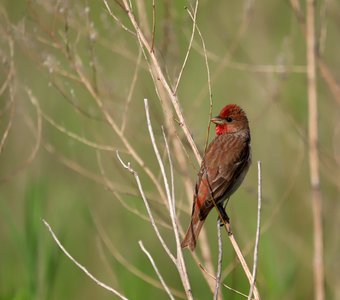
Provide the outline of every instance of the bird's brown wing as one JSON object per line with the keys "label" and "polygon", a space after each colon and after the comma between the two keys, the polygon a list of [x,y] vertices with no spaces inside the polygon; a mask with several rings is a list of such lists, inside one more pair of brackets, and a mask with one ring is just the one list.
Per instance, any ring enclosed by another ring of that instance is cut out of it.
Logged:
{"label": "bird's brown wing", "polygon": [[198,177],[195,191],[194,206],[198,204],[200,211],[200,218],[204,219],[214,205],[214,203],[221,203],[231,195],[239,186],[243,180],[245,174],[249,168],[250,160],[250,149],[249,140],[240,138],[230,134],[218,136],[213,140],[206,151]]}

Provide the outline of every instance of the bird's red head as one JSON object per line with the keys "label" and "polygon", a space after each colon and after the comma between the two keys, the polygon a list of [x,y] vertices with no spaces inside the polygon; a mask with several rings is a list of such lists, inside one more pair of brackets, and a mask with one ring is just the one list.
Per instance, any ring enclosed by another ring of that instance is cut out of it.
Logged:
{"label": "bird's red head", "polygon": [[211,123],[212,122],[216,124],[216,134],[219,135],[229,133],[235,133],[244,130],[248,130],[249,132],[249,127],[248,120],[245,113],[238,105],[234,104],[229,104],[222,109],[220,113],[217,117],[211,119]]}

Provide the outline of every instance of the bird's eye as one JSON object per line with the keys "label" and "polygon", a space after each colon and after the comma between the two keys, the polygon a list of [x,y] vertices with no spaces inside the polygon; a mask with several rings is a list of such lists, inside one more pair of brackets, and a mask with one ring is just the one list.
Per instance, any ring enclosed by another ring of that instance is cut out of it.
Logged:
{"label": "bird's eye", "polygon": [[233,118],[231,117],[227,117],[226,120],[229,124],[230,123],[233,121]]}

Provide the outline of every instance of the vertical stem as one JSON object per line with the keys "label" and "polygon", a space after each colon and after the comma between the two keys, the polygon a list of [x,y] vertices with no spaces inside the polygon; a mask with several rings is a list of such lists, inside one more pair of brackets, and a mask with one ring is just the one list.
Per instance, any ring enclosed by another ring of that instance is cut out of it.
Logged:
{"label": "vertical stem", "polygon": [[257,161],[258,173],[258,204],[257,217],[256,236],[254,249],[253,268],[253,272],[252,274],[253,280],[250,286],[250,290],[248,296],[248,300],[250,300],[252,296],[254,288],[256,281],[257,270],[258,260],[258,252],[260,235],[261,219],[261,214],[262,194],[262,182],[261,165],[261,161]]}
{"label": "vertical stem", "polygon": [[308,129],[309,153],[310,180],[311,188],[311,195],[313,218],[314,249],[313,266],[314,277],[315,299],[318,300],[325,300],[324,283],[323,243],[322,212],[322,208],[320,188],[319,168],[318,145],[318,121],[317,98],[316,75],[316,64],[315,41],[315,0],[307,0],[306,7],[306,25],[307,47],[307,71],[308,93],[308,112],[309,116]]}
{"label": "vertical stem", "polygon": [[222,264],[223,250],[222,245],[221,226],[219,219],[217,221],[217,227],[218,245],[218,261],[216,277],[215,290],[213,299],[216,300],[219,298],[219,291],[221,282]]}

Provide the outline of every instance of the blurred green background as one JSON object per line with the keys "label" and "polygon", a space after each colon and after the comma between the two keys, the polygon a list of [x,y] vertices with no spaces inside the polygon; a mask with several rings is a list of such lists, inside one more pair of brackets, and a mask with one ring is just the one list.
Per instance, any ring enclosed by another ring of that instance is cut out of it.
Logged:
{"label": "blurred green background", "polygon": [[[133,178],[118,162],[115,150],[138,172],[157,219],[170,226],[169,217],[151,180],[128,152],[119,136],[115,133],[77,72],[78,68],[119,127],[125,122],[124,135],[162,185],[159,168],[148,135],[143,99],[148,97],[156,139],[166,162],[161,127],[165,123],[162,107],[146,62],[135,36],[121,27],[120,22],[133,31],[126,14],[115,1],[107,2],[118,21],[113,20],[102,1],[18,1],[2,0],[0,4],[0,105],[1,152],[0,159],[0,299],[113,299],[111,295],[88,278],[61,252],[42,223],[42,217],[49,222],[67,250],[96,277],[132,299],[162,299],[167,297],[165,292],[149,283],[149,278],[158,281],[152,266],[137,244],[140,239],[152,255],[168,285],[178,291],[176,298],[183,298],[183,289],[177,272],[161,246],[149,222],[144,219],[146,211]],[[309,181],[307,127],[306,43],[300,23],[288,1],[205,1],[198,2],[197,25],[204,39],[210,70],[214,116],[227,103],[237,103],[246,111],[250,121],[254,162],[243,185],[229,203],[228,210],[236,238],[245,253],[248,264],[252,265],[252,245],[255,235],[257,200],[257,178],[256,161],[261,159],[263,171],[263,210],[258,272],[258,287],[263,299],[313,299],[313,279],[312,264],[313,250],[312,217]],[[339,194],[340,102],[319,72],[318,80],[320,168],[323,211],[325,262],[325,283],[327,299],[340,299],[340,199]],[[188,13],[193,11],[194,2],[162,0],[155,3],[155,50],[170,83],[175,83],[187,51],[192,30],[192,21]],[[178,89],[178,96],[188,125],[201,152],[204,148],[209,117],[209,93],[206,67],[201,39],[197,31]],[[318,51],[333,78],[340,82],[340,2],[333,0],[317,2],[316,8]],[[200,269],[186,250],[185,258],[195,299],[211,299],[212,295]],[[191,199],[187,199],[181,173],[174,157],[176,198],[181,225],[185,228],[189,222]],[[224,283],[247,294],[249,286],[241,268],[237,266],[232,272],[225,271]],[[205,224],[214,265],[217,257],[216,215],[212,213]],[[198,166],[179,126],[178,134],[188,154],[186,167],[193,187]],[[133,2],[134,12],[138,15],[144,5],[145,19],[138,17],[139,23],[153,27],[152,1],[145,1],[143,5]],[[227,238],[223,236],[224,254],[223,269],[228,270],[235,260],[235,255]],[[175,244],[171,230],[161,226],[161,232],[174,252]],[[245,299],[240,296],[222,288],[223,299]],[[302,0],[301,8],[304,15],[305,4]]]}

